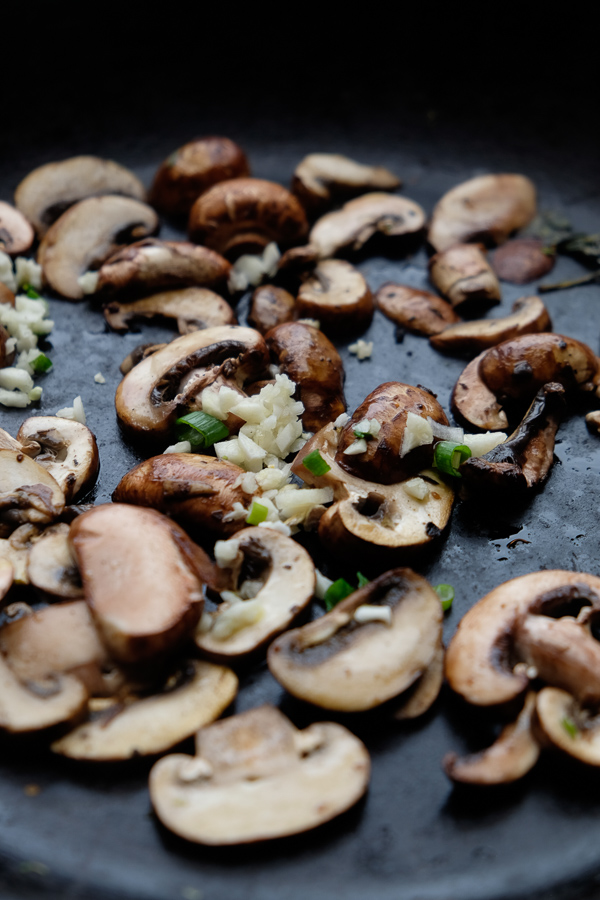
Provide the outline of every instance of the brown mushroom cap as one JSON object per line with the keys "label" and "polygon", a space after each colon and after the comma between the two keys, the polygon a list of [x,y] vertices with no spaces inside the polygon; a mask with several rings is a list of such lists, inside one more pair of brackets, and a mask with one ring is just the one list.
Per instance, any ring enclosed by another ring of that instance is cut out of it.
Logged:
{"label": "brown mushroom cap", "polygon": [[238,145],[227,137],[210,136],[192,140],[174,151],[161,165],[155,175],[151,192],[151,203],[166,215],[179,216],[188,215],[193,204],[199,195],[218,182],[250,175],[250,170],[246,156]]}
{"label": "brown mushroom cap", "polygon": [[553,687],[545,687],[539,692],[537,700],[537,720],[545,737],[556,747],[582,762],[595,766],[600,765],[600,741],[597,715],[592,711],[583,709],[574,697],[566,691]]}
{"label": "brown mushroom cap", "polygon": [[264,335],[272,328],[280,324],[293,320],[295,316],[295,299],[287,290],[273,285],[262,285],[253,292],[248,317],[249,324]]}
{"label": "brown mushroom cap", "polygon": [[109,194],[126,196],[141,201],[145,201],[146,193],[143,185],[131,171],[113,161],[91,156],[78,156],[58,162],[46,164],[33,170],[18,186],[15,192],[15,202],[17,207],[32,223],[39,237],[43,237],[48,229],[69,207],[86,198]]}
{"label": "brown mushroom cap", "polygon": [[388,282],[382,285],[375,294],[375,304],[388,318],[409,331],[417,334],[436,335],[453,325],[461,321],[449,303],[428,291],[424,291],[413,287]]}
{"label": "brown mushroom cap", "polygon": [[296,309],[299,317],[317,319],[323,331],[334,334],[348,332],[360,332],[365,331],[372,319],[374,310],[374,300],[366,281],[360,272],[348,262],[341,260],[327,259],[321,261],[300,287],[296,300]]}
{"label": "brown mushroom cap", "polygon": [[391,191],[401,186],[401,180],[384,167],[364,165],[340,154],[326,153],[314,153],[305,156],[295,169],[292,184],[292,192],[297,196],[308,211],[314,214],[330,207],[335,199],[352,196],[367,191]]}
{"label": "brown mushroom cap", "polygon": [[495,251],[492,260],[492,266],[498,277],[502,280],[517,284],[524,284],[542,277],[553,269],[556,257],[553,251],[546,252],[542,241],[535,238],[521,238],[510,241]]}
{"label": "brown mushroom cap", "polygon": [[547,310],[540,298],[536,296],[519,298],[513,305],[512,315],[494,319],[483,319],[451,325],[430,338],[430,342],[438,351],[474,355],[502,342],[526,334],[551,331],[551,321]]}
{"label": "brown mushroom cap", "polygon": [[45,529],[41,536],[32,545],[28,555],[27,564],[28,581],[39,590],[52,596],[67,600],[83,598],[83,591],[77,562],[68,539],[69,527],[66,523],[59,523]]}
{"label": "brown mushroom cap", "polygon": [[143,238],[158,230],[158,217],[152,208],[136,200],[125,197],[108,195],[84,199],[68,209],[51,227],[42,240],[38,252],[38,262],[42,265],[44,276],[50,286],[67,299],[80,300],[85,296],[78,279],[88,271],[99,266],[125,243]]}
{"label": "brown mushroom cap", "polygon": [[56,481],[46,469],[21,451],[0,448],[0,519],[18,525],[27,522],[41,524],[50,524],[62,513],[65,503],[64,493]]}
{"label": "brown mushroom cap", "polygon": [[355,804],[367,789],[370,771],[369,755],[362,742],[342,726],[332,723],[316,723],[299,732],[275,707],[263,706],[210,725],[198,732],[196,757],[179,754],[164,757],[155,764],[150,774],[150,795],[156,814],[166,827],[187,840],[209,845],[233,845],[271,839],[304,832],[334,818]]}
{"label": "brown mushroom cap", "polygon": [[433,658],[421,676],[416,680],[412,686],[399,697],[397,705],[393,713],[393,718],[398,721],[414,720],[429,711],[439,695],[444,681],[444,659],[445,653],[441,635]]}
{"label": "brown mushroom cap", "polygon": [[32,226],[22,213],[6,202],[0,200],[0,250],[12,256],[26,253],[33,243],[35,235]]}
{"label": "brown mushroom cap", "polygon": [[282,372],[297,384],[304,409],[302,420],[305,429],[314,432],[330,421],[335,420],[346,408],[343,387],[345,373],[342,360],[334,346],[319,329],[305,323],[291,322],[281,324],[270,330],[265,337],[266,344]]}
{"label": "brown mushroom cap", "polygon": [[456,308],[460,308],[461,314],[465,311],[472,313],[474,309],[485,309],[500,302],[501,296],[500,286],[495,274],[487,261],[482,245],[460,243],[453,245],[431,257],[429,261],[429,269],[430,279],[440,293]]}
{"label": "brown mushroom cap", "polygon": [[362,248],[370,238],[377,234],[392,238],[416,234],[424,227],[426,218],[424,211],[418,204],[404,197],[377,192],[366,194],[348,202],[339,210],[326,214],[315,223],[309,235],[309,244],[314,247],[321,259],[328,259],[347,248],[356,251]]}
{"label": "brown mushroom cap", "polygon": [[[439,597],[425,579],[408,569],[394,569],[380,576],[339,603],[330,613],[302,627],[285,632],[269,647],[268,662],[271,673],[292,695],[326,709],[352,712],[370,709],[398,695],[412,684],[425,670],[435,655],[441,634],[442,612]],[[363,605],[391,608],[391,626],[378,620],[360,624],[353,618],[356,610]]]}
{"label": "brown mushroom cap", "polygon": [[429,229],[428,240],[437,251],[444,250],[458,242],[478,241],[503,243],[511,232],[524,227],[534,218],[536,211],[536,194],[534,185],[528,178],[517,174],[495,174],[475,177],[454,187],[443,196],[434,209]]}
{"label": "brown mushroom cap", "polygon": [[308,225],[304,211],[297,199],[282,186],[273,182],[251,178],[235,178],[217,184],[210,188],[196,200],[190,212],[189,225],[190,240],[207,246],[226,256],[238,256],[245,252],[262,252],[268,243],[275,242],[282,248],[301,243],[308,233]]}
{"label": "brown mushroom cap", "polygon": [[27,686],[21,683],[0,654],[0,728],[11,733],[28,733],[52,727],[58,724],[76,719],[86,705],[88,695],[85,687],[78,677],[66,675],[58,675],[46,680],[42,686],[32,683]]}
{"label": "brown mushroom cap", "polygon": [[65,494],[65,499],[68,504],[89,490],[95,482],[99,471],[99,455],[95,436],[87,426],[77,421],[53,416],[34,416],[26,419],[22,424],[17,434],[17,440],[26,445],[30,442],[38,443],[40,449],[34,456],[36,462],[45,468],[55,479]]}
{"label": "brown mushroom cap", "polygon": [[163,291],[133,302],[124,302],[112,301],[107,303],[103,309],[105,319],[112,330],[119,332],[127,332],[136,320],[141,319],[163,318],[175,321],[180,334],[186,334],[192,331],[224,325],[237,324],[237,320],[231,306],[221,296],[207,288],[197,287],[188,287],[169,291]]}

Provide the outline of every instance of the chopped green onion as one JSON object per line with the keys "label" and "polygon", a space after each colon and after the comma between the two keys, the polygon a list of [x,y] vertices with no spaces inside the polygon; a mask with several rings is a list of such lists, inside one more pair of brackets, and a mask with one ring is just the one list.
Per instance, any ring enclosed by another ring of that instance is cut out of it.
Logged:
{"label": "chopped green onion", "polygon": [[362,588],[368,584],[370,580],[363,575],[359,572],[356,572],[357,576],[358,588]]}
{"label": "chopped green onion", "polygon": [[358,440],[362,439],[366,440],[373,437],[370,432],[371,431],[367,432],[359,430],[353,430],[354,437],[355,436]]}
{"label": "chopped green onion", "polygon": [[31,299],[40,299],[41,295],[28,283],[23,283],[21,286],[21,290]]}
{"label": "chopped green onion", "polygon": [[268,515],[268,508],[264,505],[255,500],[254,499],[248,516],[246,519],[246,523],[250,525],[257,525],[261,522],[266,520]]}
{"label": "chopped green onion", "polygon": [[567,717],[566,717],[561,720],[561,725],[563,728],[571,738],[575,738],[577,735],[579,730],[573,720]]}
{"label": "chopped green onion", "polygon": [[218,419],[201,411],[194,411],[176,420],[176,436],[178,441],[189,441],[193,448],[200,449],[211,446],[216,442],[229,436],[229,429]]}
{"label": "chopped green onion", "polygon": [[461,477],[458,469],[461,464],[472,455],[470,449],[467,445],[449,441],[441,441],[436,444],[434,451],[434,464],[440,471],[455,477]]}
{"label": "chopped green onion", "polygon": [[454,589],[451,585],[445,584],[439,584],[433,587],[440,598],[443,610],[446,611],[451,608],[455,595]]}
{"label": "chopped green onion", "polygon": [[46,372],[51,368],[53,364],[50,358],[41,352],[30,364],[32,368],[36,374],[42,374]]}
{"label": "chopped green onion", "polygon": [[320,451],[316,449],[303,458],[303,466],[315,476],[320,476],[326,474],[331,468],[329,464],[322,458]]}
{"label": "chopped green onion", "polygon": [[354,592],[355,588],[344,579],[340,578],[333,583],[327,590],[324,597],[324,600],[327,611],[330,611],[338,603]]}

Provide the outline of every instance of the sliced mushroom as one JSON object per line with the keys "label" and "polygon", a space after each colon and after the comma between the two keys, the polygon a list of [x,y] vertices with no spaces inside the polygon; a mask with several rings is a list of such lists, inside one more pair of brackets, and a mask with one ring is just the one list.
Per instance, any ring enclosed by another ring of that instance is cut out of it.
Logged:
{"label": "sliced mushroom", "polygon": [[454,187],[443,196],[434,209],[428,235],[429,242],[438,251],[444,250],[456,243],[472,241],[503,243],[512,232],[524,227],[534,218],[536,211],[536,194],[534,185],[528,178],[517,174],[496,174],[475,177]]}
{"label": "sliced mushroom", "polygon": [[495,274],[486,259],[482,245],[476,244],[456,244],[432,256],[429,262],[430,279],[442,295],[456,308],[460,308],[461,314],[487,308],[500,302],[501,296],[500,286]]}
{"label": "sliced mushroom", "polygon": [[33,170],[18,186],[15,192],[15,202],[17,207],[32,223],[39,237],[43,237],[49,228],[69,207],[86,198],[109,194],[120,195],[142,201],[146,199],[145,187],[132,172],[113,161],[91,156],[78,156],[58,162],[46,164]]}
{"label": "sliced mushroom", "polygon": [[152,507],[167,514],[187,528],[191,528],[212,539],[228,537],[246,526],[245,518],[234,517],[234,504],[239,503],[243,508],[248,502],[248,496],[243,490],[241,482],[245,471],[229,461],[199,454],[170,453],[153,457],[137,465],[121,479],[112,496],[113,501]]}
{"label": "sliced mushroom", "polygon": [[587,425],[590,430],[600,433],[600,411],[592,411],[586,415],[585,420]]}
{"label": "sliced mushroom", "polygon": [[554,687],[545,687],[539,692],[537,700],[537,720],[545,737],[556,747],[587,765],[600,766],[600,732],[597,714],[592,710],[583,708],[572,695],[565,691]]}
{"label": "sliced mushroom", "polygon": [[160,657],[179,645],[196,625],[202,610],[202,584],[192,560],[201,550],[194,546],[181,528],[157,511],[122,504],[105,504],[91,509],[74,520],[71,526],[70,538],[77,558],[85,596],[102,639],[115,660],[134,663]]}
{"label": "sliced mushroom", "polygon": [[155,764],[150,774],[150,797],[157,816],[168,829],[187,840],[209,845],[230,845],[256,842],[304,832],[332,819],[354,805],[367,790],[370,772],[369,755],[362,742],[342,726],[332,723],[316,723],[299,732],[275,707],[262,706],[213,724],[198,732],[196,757],[177,754],[165,757]]}
{"label": "sliced mushroom", "polygon": [[8,331],[0,324],[0,369],[12,365],[15,357],[15,350],[7,350],[7,343],[10,337]]}
{"label": "sliced mushroom", "polygon": [[74,676],[62,675],[55,676],[51,679],[45,679],[43,684],[30,683],[22,684],[0,654],[0,728],[11,733],[27,733],[50,728],[60,723],[75,720],[85,707],[87,700],[87,691],[80,679]]}
{"label": "sliced mushroom", "polygon": [[6,285],[2,282],[0,282],[0,303],[5,303],[10,305],[14,307],[15,303],[15,295],[13,291]]}
{"label": "sliced mushroom", "polygon": [[204,661],[193,660],[183,665],[179,674],[170,678],[162,690],[148,696],[125,695],[111,700],[97,712],[92,711],[88,720],[51,745],[52,752],[74,759],[93,761],[115,761],[162,753],[170,749],[219,717],[235,698],[239,682],[234,672],[227,668]]}
{"label": "sliced mushroom", "polygon": [[229,262],[213,250],[183,241],[164,241],[154,238],[147,238],[122,248],[108,258],[99,269],[96,292],[130,297],[147,295],[162,288],[199,287],[213,288],[224,285],[231,267]]}
{"label": "sliced mushroom", "polygon": [[340,154],[326,153],[314,153],[306,156],[295,169],[292,184],[292,191],[300,200],[305,208],[312,214],[319,213],[331,206],[334,200],[348,197],[368,191],[391,191],[401,186],[401,181],[385,167],[364,165]]}
{"label": "sliced mushroom", "polygon": [[123,376],[129,373],[134,366],[150,355],[166,347],[166,343],[160,343],[156,344],[148,343],[139,345],[130,353],[125,357],[120,365],[119,369]]}
{"label": "sliced mushroom", "polygon": [[176,290],[164,291],[130,303],[112,301],[104,306],[104,316],[110,328],[118,332],[126,332],[137,319],[165,318],[169,320],[175,320],[180,334],[187,334],[192,331],[224,325],[238,324],[232,308],[221,296],[206,288],[198,287],[189,287]]}
{"label": "sliced mushroom", "polygon": [[314,432],[343,413],[346,407],[343,389],[344,377],[343,363],[335,347],[321,331],[313,326],[298,322],[291,322],[276,326],[265,336],[266,344],[282,372],[297,384],[300,398],[305,408],[302,419],[305,429]]}
{"label": "sliced mushroom", "polygon": [[514,303],[512,315],[506,317],[493,319],[483,319],[451,325],[430,338],[430,343],[437,349],[445,352],[475,354],[483,351],[504,341],[526,334],[551,331],[551,323],[548,311],[538,296],[522,297]]}
{"label": "sliced mushroom", "polygon": [[13,583],[15,571],[12,561],[7,558],[0,556],[0,603],[5,599]]}
{"label": "sliced mushroom", "polygon": [[334,334],[348,332],[360,332],[365,331],[372,319],[374,310],[374,299],[364,278],[358,270],[348,262],[341,260],[327,259],[320,262],[309,277],[301,285],[296,300],[296,309],[299,317],[317,319],[324,331]]}
{"label": "sliced mushroom", "polygon": [[235,326],[222,326],[194,332],[178,338],[140,362],[124,377],[116,392],[117,415],[121,424],[131,436],[159,439],[168,439],[180,409],[196,405],[196,399],[203,389],[225,375],[234,385],[259,379],[267,369],[269,361],[268,352],[262,336],[252,329]]}
{"label": "sliced mushroom", "polygon": [[[204,654],[218,661],[237,660],[262,648],[291,624],[307,606],[313,597],[315,585],[315,571],[313,562],[307,551],[290,538],[271,528],[253,527],[244,530],[229,540],[242,556],[244,560],[236,561],[232,586],[239,594],[234,601],[230,593],[214,612],[205,612],[196,630],[195,641]],[[242,599],[249,584],[251,597]]]}
{"label": "sliced mushroom", "polygon": [[348,202],[339,210],[326,214],[315,223],[309,235],[309,245],[315,248],[321,259],[328,259],[336,255],[339,251],[349,249],[358,252],[374,235],[381,235],[387,238],[399,238],[416,234],[424,228],[426,217],[424,211],[418,204],[404,197],[377,192],[363,195]]}
{"label": "sliced mushroom", "polygon": [[25,446],[34,442],[38,444],[40,449],[35,455],[35,461],[45,468],[53,477],[64,492],[66,502],[70,503],[87,492],[95,483],[99,469],[99,457],[97,443],[94,435],[88,427],[77,421],[53,416],[33,416],[23,422],[17,434],[17,439]]}
{"label": "sliced mushroom", "polygon": [[515,578],[499,586],[476,603],[462,619],[446,653],[446,677],[452,689],[474,705],[487,706],[509,702],[524,692],[530,682],[526,665],[514,665],[519,659],[513,655],[513,638],[518,621],[527,613],[549,613],[562,605],[587,604],[596,608],[600,602],[600,579],[592,575],[558,570],[546,570]]}
{"label": "sliced mushroom", "polygon": [[257,288],[252,295],[250,310],[248,314],[248,323],[263,335],[272,328],[282,323],[291,321],[295,316],[295,299],[290,293],[282,288],[272,285],[264,285]]}
{"label": "sliced mushroom", "polygon": [[76,560],[68,539],[69,526],[63,522],[47,528],[40,537],[33,543],[28,555],[27,564],[27,575],[29,583],[44,593],[64,600],[83,598],[83,590]]}
{"label": "sliced mushroom", "polygon": [[190,240],[208,246],[227,257],[250,253],[262,252],[268,243],[275,242],[282,248],[301,243],[308,233],[308,225],[304,211],[300,203],[288,190],[273,182],[251,178],[235,178],[215,185],[199,196],[190,210],[189,227]]}
{"label": "sliced mushroom", "polygon": [[158,218],[153,209],[137,200],[119,196],[107,195],[83,200],[68,209],[50,228],[41,242],[38,252],[38,261],[42,266],[45,280],[62,296],[72,300],[80,300],[85,296],[78,279],[89,270],[97,268],[123,245],[144,238],[158,229]]}
{"label": "sliced mushroom", "polygon": [[29,554],[36,540],[43,532],[41,526],[25,523],[12,530],[9,537],[0,539],[0,557],[11,565],[13,573],[13,583],[18,584],[29,584],[28,569]]}
{"label": "sliced mushroom", "polygon": [[64,493],[52,475],[41,465],[20,451],[0,449],[0,520],[15,526],[24,523],[47,524],[53,522],[63,511],[65,504]]}
{"label": "sliced mushroom", "polygon": [[164,214],[174,216],[187,216],[195,200],[205,191],[213,185],[222,181],[250,175],[250,171],[246,156],[238,145],[228,138],[210,136],[191,141],[174,151],[160,166],[155,176],[151,192],[151,202]]}
{"label": "sliced mushroom", "polygon": [[507,243],[495,251],[492,260],[492,267],[500,279],[517,284],[524,284],[542,277],[553,269],[556,257],[552,250],[547,252],[542,241],[535,238],[521,238]]}
{"label": "sliced mushroom", "polygon": [[455,753],[446,754],[443,761],[443,768],[450,779],[456,782],[481,785],[494,785],[514,782],[528,773],[536,763],[540,754],[540,745],[534,734],[533,727],[533,718],[536,707],[536,693],[532,691],[527,694],[523,707],[516,720],[505,727],[495,742],[489,747],[475,754],[460,757]]}
{"label": "sliced mushroom", "polygon": [[[337,604],[332,611],[302,627],[284,633],[269,647],[268,662],[271,673],[292,695],[326,709],[353,712],[371,709],[400,694],[420,677],[432,661],[438,647],[441,633],[442,613],[439,597],[425,579],[408,569],[395,569],[382,575]],[[391,609],[391,622],[373,621],[362,624],[355,619],[356,610],[365,605]]]}
{"label": "sliced mushroom", "polygon": [[444,649],[440,633],[437,649],[434,656],[422,675],[416,681],[399,699],[398,704],[393,713],[393,718],[398,721],[414,720],[429,711],[439,695],[444,681]]}
{"label": "sliced mushroom", "polygon": [[376,306],[392,321],[411,332],[418,334],[431,335],[436,335],[451,326],[461,321],[449,303],[428,291],[424,291],[413,287],[387,282],[381,286],[375,295]]}
{"label": "sliced mushroom", "polygon": [[23,254],[29,250],[34,240],[34,231],[30,223],[24,215],[8,203],[0,200],[0,250],[12,256]]}

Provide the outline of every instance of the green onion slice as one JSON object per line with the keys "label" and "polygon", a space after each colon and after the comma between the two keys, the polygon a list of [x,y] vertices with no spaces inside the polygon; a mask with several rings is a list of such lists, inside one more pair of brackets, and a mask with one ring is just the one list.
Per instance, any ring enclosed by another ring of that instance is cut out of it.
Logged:
{"label": "green onion slice", "polygon": [[176,420],[175,432],[178,441],[189,441],[193,448],[200,449],[211,446],[216,442],[229,436],[229,429],[218,419],[201,411],[194,411]]}
{"label": "green onion slice", "polygon": [[448,584],[439,584],[433,587],[440,598],[443,610],[446,611],[451,608],[455,595],[454,588]]}
{"label": "green onion slice", "polygon": [[51,368],[53,364],[51,359],[41,352],[30,364],[32,368],[36,374],[42,374],[46,372]]}
{"label": "green onion slice", "polygon": [[330,611],[338,603],[354,592],[355,588],[344,579],[340,578],[333,583],[327,590],[324,597],[324,600],[327,611]]}
{"label": "green onion slice", "polygon": [[305,456],[302,462],[304,467],[314,475],[319,476],[326,474],[331,468],[329,464],[322,458],[320,451],[317,449]]}
{"label": "green onion slice", "polygon": [[566,717],[561,720],[561,725],[566,732],[571,738],[575,738],[577,735],[579,730],[573,720],[567,717]]}
{"label": "green onion slice", "polygon": [[434,451],[434,464],[440,471],[455,477],[461,477],[460,473],[458,469],[461,464],[472,455],[470,448],[466,445],[448,441],[441,441],[436,444]]}
{"label": "green onion slice", "polygon": [[358,588],[362,588],[368,584],[370,580],[363,575],[362,573],[358,572],[356,574],[357,576]]}
{"label": "green onion slice", "polygon": [[255,500],[254,499],[248,516],[246,519],[246,523],[250,525],[257,525],[261,522],[266,520],[268,515],[268,508],[264,505]]}

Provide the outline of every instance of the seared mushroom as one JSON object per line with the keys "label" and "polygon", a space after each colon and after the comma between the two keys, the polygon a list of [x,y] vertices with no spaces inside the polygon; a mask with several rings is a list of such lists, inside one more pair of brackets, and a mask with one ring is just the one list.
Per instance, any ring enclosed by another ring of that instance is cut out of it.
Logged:
{"label": "seared mushroom", "polygon": [[253,292],[248,317],[248,323],[263,335],[272,328],[280,324],[293,320],[295,316],[295,299],[290,293],[282,288],[271,285],[264,285],[259,287]]}
{"label": "seared mushroom", "polygon": [[445,250],[435,254],[429,261],[429,270],[431,281],[440,292],[455,308],[460,307],[461,314],[467,311],[471,313],[476,309],[483,309],[500,302],[501,294],[497,278],[485,257],[483,245],[473,244],[455,244]]}
{"label": "seared mushroom", "polygon": [[340,154],[324,153],[313,153],[305,157],[295,169],[292,184],[292,191],[300,200],[309,213],[316,214],[330,207],[335,199],[348,197],[368,191],[391,191],[401,186],[401,181],[385,167],[364,165]]}
{"label": "seared mushroom", "polygon": [[125,197],[109,195],[83,200],[70,208],[52,225],[41,242],[38,252],[38,261],[42,266],[45,279],[57,292],[68,299],[79,300],[85,296],[78,279],[91,269],[97,268],[123,245],[145,237],[158,229],[158,217],[150,207],[136,200]]}
{"label": "seared mushroom", "polygon": [[250,169],[246,158],[240,147],[229,138],[209,136],[191,141],[174,151],[160,166],[155,176],[151,192],[151,201],[163,214],[174,216],[183,216],[188,215],[193,204],[199,195],[218,182],[250,175]]}
{"label": "seared mushroom", "polygon": [[304,323],[292,322],[275,326],[265,337],[266,343],[282,372],[297,384],[304,410],[302,421],[305,429],[315,432],[329,421],[334,420],[347,409],[343,392],[344,372],[342,360],[334,346],[320,330]]}
{"label": "seared mushroom", "polygon": [[438,251],[444,250],[456,243],[472,241],[503,243],[512,232],[524,227],[534,218],[536,211],[536,194],[534,184],[527,178],[516,173],[479,176],[462,183],[453,188],[442,197],[434,209],[428,235],[429,242]]}
{"label": "seared mushroom", "polygon": [[308,224],[302,206],[292,194],[280,185],[273,182],[251,178],[235,178],[217,184],[210,188],[196,200],[190,211],[189,226],[190,240],[207,246],[228,257],[249,253],[262,252],[269,243],[274,242],[283,247],[301,243],[307,234]]}
{"label": "seared mushroom", "polygon": [[429,292],[405,285],[396,284],[389,282],[382,285],[375,295],[375,304],[388,318],[409,331],[417,334],[434,335],[461,321],[459,316],[455,313],[452,306],[446,301]]}
{"label": "seared mushroom", "polygon": [[11,566],[13,574],[12,580],[16,584],[29,584],[28,567],[29,555],[35,541],[42,532],[42,527],[26,522],[10,532],[8,537],[0,539],[0,559],[6,560]]}
{"label": "seared mushroom", "polygon": [[445,652],[440,634],[437,648],[434,657],[423,673],[408,690],[403,693],[393,713],[393,718],[398,721],[412,720],[425,714],[433,705],[440,693],[444,679],[444,660]]}
{"label": "seared mushroom", "polygon": [[430,342],[436,349],[446,352],[466,353],[470,355],[478,353],[502,342],[526,334],[544,332],[551,330],[551,321],[547,310],[540,298],[536,296],[519,298],[514,304],[512,315],[506,317],[493,319],[483,319],[450,325],[440,333],[436,333],[430,338]]}
{"label": "seared mushroom", "polygon": [[369,325],[373,316],[374,308],[373,296],[364,278],[356,268],[346,261],[329,259],[320,262],[309,277],[304,281],[299,290],[296,301],[296,309],[299,316],[318,320],[323,331],[333,334],[364,331]]}
{"label": "seared mushroom", "polygon": [[0,604],[5,598],[13,583],[14,577],[14,567],[12,562],[8,559],[0,556]]}
{"label": "seared mushroom", "polygon": [[150,774],[150,797],[157,816],[168,829],[187,840],[209,845],[230,845],[256,842],[304,832],[332,819],[354,805],[367,790],[370,771],[369,755],[362,742],[342,726],[332,723],[316,723],[299,732],[275,707],[263,706],[213,724],[198,732],[196,757],[175,753],[156,762]]}
{"label": "seared mushroom", "polygon": [[185,334],[196,330],[224,325],[238,324],[232,308],[221,296],[206,288],[198,287],[190,287],[169,291],[163,291],[142,299],[128,303],[113,301],[107,303],[103,309],[105,319],[112,330],[125,333],[139,319],[163,318],[175,321],[180,334]]}
{"label": "seared mushroom", "polygon": [[555,262],[555,253],[551,251],[546,252],[542,241],[535,238],[521,238],[507,243],[495,251],[492,260],[492,267],[500,279],[517,284],[524,284],[542,277],[553,269]]}
{"label": "seared mushroom", "polygon": [[15,526],[24,523],[47,524],[53,522],[63,511],[65,504],[64,493],[52,475],[42,466],[24,454],[23,450],[0,449],[0,520]]}
{"label": "seared mushroom", "polygon": [[[337,604],[332,611],[300,628],[285,632],[269,647],[268,662],[271,673],[294,696],[326,709],[353,712],[370,709],[398,695],[412,685],[423,673],[432,661],[438,647],[441,634],[442,610],[438,595],[425,579],[408,569],[396,569],[382,575]],[[371,616],[363,623],[356,614],[361,606],[389,611],[389,621],[383,621]]]}
{"label": "seared mushroom", "polygon": [[600,411],[592,411],[586,415],[585,420],[587,425],[590,430],[596,432],[600,433]]}
{"label": "seared mushroom", "polygon": [[596,766],[600,765],[600,746],[598,716],[594,709],[585,709],[569,692],[553,687],[546,687],[540,691],[537,700],[537,719],[542,732],[552,745],[585,764]]}
{"label": "seared mushroom", "polygon": [[44,679],[42,684],[30,683],[26,686],[16,676],[0,654],[0,728],[11,733],[28,733],[52,727],[60,723],[76,720],[87,702],[87,692],[81,680],[75,676],[59,675]]}
{"label": "seared mushroom", "polygon": [[23,422],[17,434],[17,440],[25,446],[34,442],[40,447],[38,453],[28,452],[32,457],[52,475],[64,492],[66,502],[71,503],[74,499],[83,495],[93,486],[99,472],[99,457],[97,443],[94,435],[88,427],[77,421],[53,416],[33,416]]}
{"label": "seared mushroom", "polygon": [[29,250],[34,240],[34,231],[30,223],[22,213],[6,202],[0,201],[0,250],[12,256],[23,254]]}
{"label": "seared mushroom", "polygon": [[30,583],[45,594],[67,600],[83,598],[83,590],[76,560],[68,539],[69,527],[65,522],[48,527],[32,545],[27,558],[27,576]]}
{"label": "seared mushroom", "polygon": [[69,207],[86,198],[109,194],[127,196],[143,202],[147,198],[144,186],[132,172],[113,161],[91,156],[78,156],[58,162],[46,164],[33,170],[18,186],[15,192],[15,204],[33,225],[40,239],[49,228]]}
{"label": "seared mushroom", "polygon": [[15,350],[7,351],[7,343],[10,336],[7,330],[0,324],[0,368],[12,365],[15,357]]}
{"label": "seared mushroom", "polygon": [[328,259],[336,255],[339,251],[349,249],[358,252],[374,235],[382,235],[390,239],[404,237],[418,233],[424,226],[426,218],[424,211],[418,204],[404,197],[377,192],[366,194],[348,202],[339,210],[326,214],[315,223],[309,235],[309,245],[315,248],[320,259]]}

